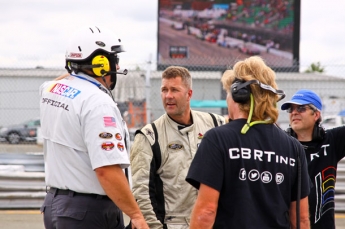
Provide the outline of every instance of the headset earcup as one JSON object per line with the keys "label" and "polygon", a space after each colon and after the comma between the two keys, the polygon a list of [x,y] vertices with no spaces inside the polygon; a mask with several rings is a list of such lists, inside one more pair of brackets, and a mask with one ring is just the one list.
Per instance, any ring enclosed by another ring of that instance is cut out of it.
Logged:
{"label": "headset earcup", "polygon": [[325,132],[324,128],[318,123],[315,123],[315,125],[313,131],[312,140],[320,141],[321,140],[324,138]]}
{"label": "headset earcup", "polygon": [[241,82],[237,81],[239,82],[234,82],[231,86],[231,92],[233,100],[237,103],[241,103],[243,104],[248,102],[250,98],[250,88],[247,87],[251,87],[249,85],[243,88],[238,89],[239,85],[240,85],[244,82]]}
{"label": "headset earcup", "polygon": [[104,75],[100,72],[103,70],[107,72],[110,71],[110,66],[109,61],[107,57],[103,55],[96,55],[92,60],[92,65],[102,65],[102,67],[92,68],[93,71],[96,76],[101,76]]}

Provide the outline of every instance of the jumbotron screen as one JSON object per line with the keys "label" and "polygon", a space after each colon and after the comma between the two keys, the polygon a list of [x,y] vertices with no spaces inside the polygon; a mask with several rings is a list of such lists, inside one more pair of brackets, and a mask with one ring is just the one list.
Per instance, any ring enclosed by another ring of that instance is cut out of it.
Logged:
{"label": "jumbotron screen", "polygon": [[205,69],[220,68],[232,66],[237,61],[253,55],[260,55],[269,66],[279,69],[295,69],[299,61],[300,13],[300,0],[208,0],[200,1],[182,0],[178,1],[168,0],[159,0],[158,13],[158,53],[157,57],[158,69],[173,65],[177,65]]}

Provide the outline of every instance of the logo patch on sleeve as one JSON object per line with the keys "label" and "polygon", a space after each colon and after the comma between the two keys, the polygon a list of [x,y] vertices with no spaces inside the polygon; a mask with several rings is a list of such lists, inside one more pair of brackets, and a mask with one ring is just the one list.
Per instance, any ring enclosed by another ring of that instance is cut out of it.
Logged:
{"label": "logo patch on sleeve", "polygon": [[116,139],[120,141],[121,139],[122,141],[122,135],[120,133],[116,133],[115,136]]}
{"label": "logo patch on sleeve", "polygon": [[112,142],[103,142],[101,146],[103,150],[109,151],[113,149],[114,147],[114,143]]}
{"label": "logo patch on sleeve", "polygon": [[124,146],[120,141],[117,145],[117,147],[121,152],[124,151]]}
{"label": "logo patch on sleeve", "polygon": [[114,136],[110,133],[106,132],[103,132],[99,134],[99,136],[100,138],[109,139],[113,137]]}

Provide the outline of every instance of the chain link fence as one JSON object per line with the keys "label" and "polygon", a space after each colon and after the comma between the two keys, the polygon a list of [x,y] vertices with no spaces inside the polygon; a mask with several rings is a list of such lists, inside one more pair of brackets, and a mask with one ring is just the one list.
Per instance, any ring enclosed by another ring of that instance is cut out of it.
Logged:
{"label": "chain link fence", "polygon": [[[0,141],[14,143],[35,143],[39,124],[39,87],[44,81],[51,80],[65,73],[65,68],[51,68],[37,67],[35,68],[0,68],[0,128]],[[168,66],[161,65],[157,67],[155,63],[135,63],[120,67],[128,69],[128,75],[118,75],[117,84],[113,93],[116,102],[123,116],[132,132],[157,118],[164,113],[160,95],[161,73]],[[314,72],[304,73],[312,65],[298,65],[291,62],[289,67],[285,62],[281,65],[278,60],[270,60],[269,65],[276,71],[278,87],[286,92],[286,98],[277,105],[287,100],[299,89],[306,88],[316,91],[321,97],[324,104],[323,117],[335,116],[345,109],[345,65],[333,63],[320,65],[317,70],[323,69],[323,73]],[[224,70],[230,67],[224,59],[216,60],[212,59],[213,67],[208,67],[211,60],[204,59],[198,63],[205,63],[201,66],[186,67],[191,71],[193,79],[193,92],[192,101],[208,101],[215,104],[204,107],[197,105],[193,109],[227,115],[227,109],[217,102],[224,100],[226,96],[221,86],[220,79]],[[288,116],[286,112],[281,112],[277,123],[283,128],[288,127]],[[185,62],[180,58],[171,64],[184,66]],[[227,62],[233,64],[233,60]]]}

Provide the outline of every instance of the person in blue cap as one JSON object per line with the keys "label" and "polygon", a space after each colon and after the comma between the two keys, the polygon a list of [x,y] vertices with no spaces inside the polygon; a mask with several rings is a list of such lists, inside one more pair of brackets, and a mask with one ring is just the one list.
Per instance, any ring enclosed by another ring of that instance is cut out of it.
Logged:
{"label": "person in blue cap", "polygon": [[289,114],[290,126],[287,131],[290,135],[298,139],[304,147],[307,159],[309,175],[313,186],[309,195],[310,221],[312,229],[330,229],[335,228],[335,223],[334,210],[335,206],[334,201],[335,186],[337,171],[337,164],[345,155],[345,126],[325,130],[320,124],[322,120],[322,102],[319,96],[313,91],[305,89],[301,89],[294,94],[291,100],[282,104],[281,109],[286,110]]}

